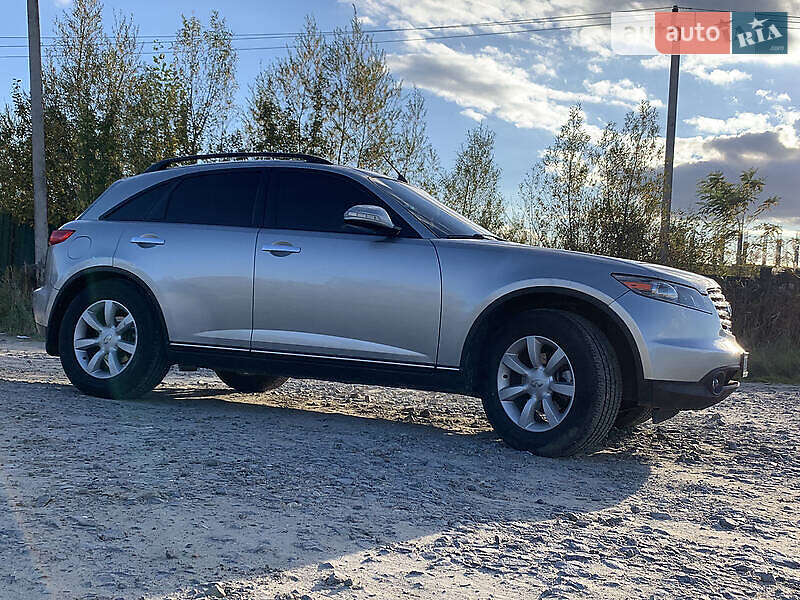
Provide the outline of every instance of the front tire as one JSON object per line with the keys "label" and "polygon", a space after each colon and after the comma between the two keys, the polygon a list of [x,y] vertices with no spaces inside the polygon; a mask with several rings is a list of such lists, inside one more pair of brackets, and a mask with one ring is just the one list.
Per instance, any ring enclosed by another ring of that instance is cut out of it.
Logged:
{"label": "front tire", "polygon": [[512,447],[545,456],[565,456],[587,451],[605,439],[617,415],[623,392],[621,371],[611,345],[600,329],[583,317],[564,311],[548,309],[537,309],[524,312],[509,320],[500,330],[493,334],[488,350],[484,380],[483,404],[489,421],[504,441]]}
{"label": "front tire", "polygon": [[286,382],[289,378],[269,375],[255,374],[223,370],[214,371],[220,379],[227,385],[237,391],[244,393],[260,393],[276,389]]}
{"label": "front tire", "polygon": [[86,394],[106,398],[138,398],[150,391],[163,380],[169,368],[161,323],[154,308],[138,287],[126,281],[112,280],[82,291],[70,302],[62,320],[59,332],[59,354],[64,371],[73,385]]}

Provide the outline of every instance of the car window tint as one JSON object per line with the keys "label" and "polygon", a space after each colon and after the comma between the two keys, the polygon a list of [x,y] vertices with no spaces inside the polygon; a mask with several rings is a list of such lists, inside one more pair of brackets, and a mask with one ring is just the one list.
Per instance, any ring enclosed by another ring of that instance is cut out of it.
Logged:
{"label": "car window tint", "polygon": [[170,184],[166,184],[156,186],[139,194],[122,204],[107,215],[104,219],[118,221],[159,221],[163,219],[166,205],[167,194],[171,186]]}
{"label": "car window tint", "polygon": [[170,196],[165,218],[166,222],[234,226],[251,226],[260,177],[260,172],[253,169],[238,169],[234,171],[214,172],[188,177],[177,184]]}
{"label": "car window tint", "polygon": [[389,206],[361,186],[343,177],[309,169],[281,170],[274,188],[274,201],[271,206],[271,214],[268,221],[276,228],[341,233],[375,233],[368,230],[345,225],[343,217],[346,210],[356,205],[377,205],[386,209],[395,224],[401,228],[401,236],[416,237],[416,235]]}

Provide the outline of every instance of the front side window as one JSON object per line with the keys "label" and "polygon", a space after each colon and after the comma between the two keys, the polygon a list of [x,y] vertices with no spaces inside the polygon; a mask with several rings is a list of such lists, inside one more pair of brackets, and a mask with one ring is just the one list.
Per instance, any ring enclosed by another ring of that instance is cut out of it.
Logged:
{"label": "front side window", "polygon": [[164,218],[165,222],[248,227],[253,225],[253,215],[261,176],[260,171],[253,169],[237,169],[232,171],[218,172],[211,172],[185,178],[178,183],[171,193]]}
{"label": "front side window", "polygon": [[377,205],[386,209],[395,224],[401,228],[400,236],[417,237],[415,232],[389,207],[377,197],[358,184],[344,177],[310,169],[280,170],[271,191],[271,200],[267,223],[274,228],[339,233],[368,233],[346,225],[343,216],[348,209],[356,205]]}
{"label": "front side window", "polygon": [[395,199],[399,202],[434,234],[440,238],[481,237],[499,239],[495,235],[448,207],[420,189],[393,179],[382,177],[372,177],[371,181],[382,186],[393,195]]}

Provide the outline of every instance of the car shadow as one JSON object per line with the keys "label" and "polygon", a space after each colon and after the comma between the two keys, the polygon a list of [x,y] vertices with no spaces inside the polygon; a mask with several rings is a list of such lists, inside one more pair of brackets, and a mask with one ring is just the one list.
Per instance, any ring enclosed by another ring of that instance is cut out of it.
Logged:
{"label": "car shadow", "polygon": [[0,379],[0,501],[0,558],[15,574],[2,583],[13,597],[135,597],[167,594],[208,581],[250,578],[333,559],[362,550],[398,544],[468,524],[496,528],[551,519],[568,512],[572,517],[612,507],[636,492],[648,478],[650,468],[630,455],[609,453],[566,459],[547,459],[512,450],[488,433],[468,434],[450,432],[435,426],[230,401],[222,389],[193,390],[162,388],[138,401],[105,400],[81,395],[71,386]]}

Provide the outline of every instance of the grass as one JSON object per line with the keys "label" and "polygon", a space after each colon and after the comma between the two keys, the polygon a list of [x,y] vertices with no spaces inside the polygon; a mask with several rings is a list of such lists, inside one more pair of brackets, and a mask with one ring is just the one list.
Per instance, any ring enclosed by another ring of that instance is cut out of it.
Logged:
{"label": "grass", "polygon": [[32,312],[31,293],[35,287],[33,277],[23,269],[17,269],[9,267],[0,277],[0,331],[8,334],[33,336],[37,334]]}
{"label": "grass", "polygon": [[749,368],[750,374],[749,381],[756,381],[772,383],[779,383],[800,384],[800,343],[793,343],[788,340],[784,340],[765,345],[751,348],[743,344],[750,352],[750,363]]}

